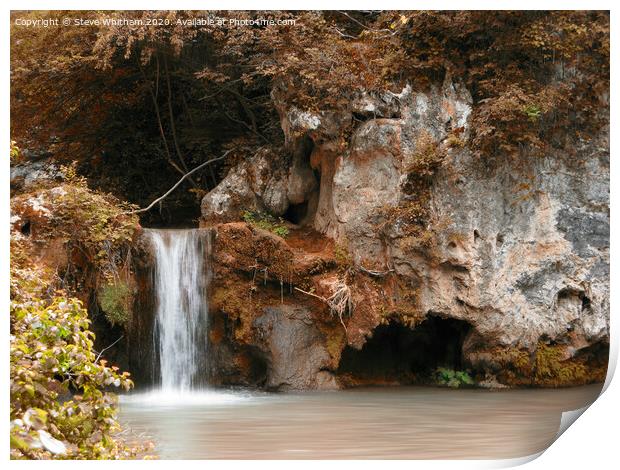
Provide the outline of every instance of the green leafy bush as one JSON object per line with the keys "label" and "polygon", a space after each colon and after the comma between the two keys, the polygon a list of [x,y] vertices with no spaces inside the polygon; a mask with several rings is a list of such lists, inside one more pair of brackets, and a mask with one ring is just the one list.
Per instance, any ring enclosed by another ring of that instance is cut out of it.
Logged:
{"label": "green leafy bush", "polygon": [[124,326],[130,321],[132,311],[131,307],[133,299],[133,291],[127,282],[119,280],[118,281],[107,284],[100,288],[99,293],[99,301],[102,309],[106,317],[111,324]]}
{"label": "green leafy bush", "polygon": [[441,367],[436,370],[436,379],[438,384],[447,386],[453,388],[458,388],[464,385],[466,386],[470,386],[474,384],[473,378],[465,371],[457,371],[450,369]]}
{"label": "green leafy bush", "polygon": [[11,304],[10,370],[11,382],[10,435],[11,457],[17,459],[44,459],[53,458],[76,459],[109,459],[134,457],[143,450],[126,445],[117,435],[120,430],[116,417],[116,401],[114,395],[103,390],[108,386],[128,390],[133,385],[127,372],[120,373],[116,367],[108,367],[93,349],[94,334],[90,330],[86,311],[79,300],[57,294],[50,299],[25,296],[13,300]]}
{"label": "green leafy bush", "polygon": [[289,233],[289,229],[284,224],[283,219],[273,217],[272,215],[257,211],[245,211],[243,214],[243,218],[245,222],[261,229],[269,231],[283,238],[287,237]]}
{"label": "green leafy bush", "polygon": [[[121,373],[117,367],[109,367],[93,347],[94,338],[87,312],[80,301],[58,289],[62,284],[76,295],[84,294],[87,279],[83,276],[75,283],[66,284],[65,272],[59,272],[57,265],[40,262],[36,250],[50,240],[61,238],[63,250],[67,244],[77,249],[73,252],[86,259],[85,266],[99,277],[106,278],[106,274],[117,270],[118,254],[125,247],[136,225],[135,218],[125,216],[121,205],[115,204],[112,197],[90,191],[75,174],[71,183],[53,188],[41,188],[36,194],[24,194],[12,199],[11,207],[19,225],[28,222],[32,228],[25,237],[18,225],[11,230],[10,323],[10,453],[12,459],[107,459],[132,458],[145,455],[148,447],[128,445],[120,434],[121,430],[116,418],[116,398],[107,388],[129,389],[133,385],[128,373]],[[113,231],[120,228],[121,233],[115,239]],[[98,250],[105,250],[105,256],[97,256]]]}
{"label": "green leafy bush", "polygon": [[20,148],[17,146],[15,141],[11,140],[10,143],[10,159],[11,163],[17,163],[21,161],[22,159],[22,155],[20,151]]}

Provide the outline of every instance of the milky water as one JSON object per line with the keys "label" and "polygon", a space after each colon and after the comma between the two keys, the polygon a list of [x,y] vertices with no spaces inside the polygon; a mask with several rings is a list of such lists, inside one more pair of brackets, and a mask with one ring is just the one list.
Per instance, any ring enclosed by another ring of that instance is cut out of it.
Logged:
{"label": "milky water", "polygon": [[188,230],[148,230],[148,235],[153,246],[154,266],[154,289],[156,297],[156,321],[154,333],[155,349],[158,353],[161,391],[183,393],[197,387],[203,378],[200,371],[206,371],[208,305],[206,291],[209,273],[206,264],[206,256],[209,242],[208,235],[204,230],[192,229]]}
{"label": "milky water", "polygon": [[255,459],[416,459],[468,459],[515,458],[535,454],[545,449],[553,440],[557,433],[562,412],[584,407],[598,396],[601,385],[565,389],[489,390],[459,390],[425,387],[368,388],[333,392],[317,392],[274,394],[247,392],[210,391],[190,393],[165,393],[161,391],[121,396],[120,419],[137,434],[154,440],[160,459],[216,459],[220,458]]}

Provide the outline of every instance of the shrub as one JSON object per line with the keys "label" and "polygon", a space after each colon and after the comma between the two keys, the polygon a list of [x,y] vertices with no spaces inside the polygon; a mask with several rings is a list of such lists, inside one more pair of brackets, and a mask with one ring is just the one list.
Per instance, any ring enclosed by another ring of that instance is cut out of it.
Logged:
{"label": "shrub", "polygon": [[446,156],[445,152],[427,131],[421,131],[416,140],[416,147],[412,154],[405,157],[404,166],[405,173],[409,174],[410,178],[417,180],[425,180],[431,178]]}
{"label": "shrub", "polygon": [[462,138],[457,135],[453,133],[452,133],[446,138],[446,143],[449,148],[454,148],[458,149],[464,147],[466,143]]}
{"label": "shrub", "polygon": [[28,237],[29,243],[44,246],[52,240],[62,240],[67,253],[68,265],[62,266],[63,272],[58,272],[59,278],[63,280],[63,287],[77,294],[89,289],[97,289],[100,282],[118,278],[118,272],[126,267],[131,242],[135,232],[139,226],[137,216],[126,214],[133,206],[122,202],[112,195],[92,190],[87,187],[85,181],[74,172],[72,167],[62,167],[67,183],[53,187],[41,188],[35,192],[27,193],[14,197],[11,201],[11,211],[23,225],[27,223],[30,227]]}
{"label": "shrub", "polygon": [[438,384],[447,386],[453,388],[458,388],[463,385],[470,386],[474,384],[473,378],[465,371],[457,371],[450,369],[441,367],[436,370],[436,379]]}
{"label": "shrub", "polygon": [[284,224],[283,220],[280,218],[276,218],[269,214],[258,211],[245,211],[243,214],[243,218],[245,222],[261,229],[269,231],[282,238],[286,238],[289,233],[289,229]]}
{"label": "shrub", "polygon": [[537,105],[531,104],[524,107],[523,111],[531,122],[537,122],[541,116],[541,111],[540,109]]}
{"label": "shrub", "polygon": [[[127,373],[122,373],[115,367],[108,367],[93,348],[94,335],[91,330],[87,312],[80,301],[57,289],[64,281],[61,273],[44,263],[37,264],[34,249],[52,238],[61,237],[79,248],[80,255],[86,255],[99,276],[116,269],[117,258],[108,256],[124,247],[135,227],[135,219],[122,215],[123,208],[110,196],[92,192],[74,175],[72,183],[52,188],[41,188],[36,195],[24,194],[12,200],[11,207],[19,222],[33,225],[26,237],[18,228],[11,231],[10,324],[10,456],[15,459],[41,459],[56,458],[79,459],[106,459],[131,458],[144,453],[146,448],[127,445],[119,436],[120,428],[116,418],[116,404],[114,395],[103,390],[108,387],[128,389],[133,385]],[[74,285],[84,294],[84,278]],[[97,256],[98,252],[107,248],[104,256]],[[113,232],[118,229],[122,232],[115,237]]]}
{"label": "shrub", "polygon": [[133,298],[133,291],[127,282],[119,280],[118,281],[107,284],[100,288],[99,293],[99,299],[100,305],[108,321],[113,325],[119,325],[123,326],[127,324],[131,318],[132,311],[131,309]]}
{"label": "shrub", "polygon": [[10,160],[12,164],[17,163],[23,160],[23,158],[20,149],[17,145],[15,141],[11,140],[10,143]]}
{"label": "shrub", "polygon": [[129,458],[144,450],[130,447],[116,437],[120,429],[116,417],[115,396],[104,391],[104,387],[131,388],[133,384],[126,372],[120,373],[116,367],[108,367],[105,360],[100,360],[93,348],[94,335],[90,330],[86,311],[79,300],[65,297],[60,293],[47,300],[28,296],[14,299],[11,304],[10,372],[11,380],[10,436],[11,458],[26,459],[66,458],[73,459]]}

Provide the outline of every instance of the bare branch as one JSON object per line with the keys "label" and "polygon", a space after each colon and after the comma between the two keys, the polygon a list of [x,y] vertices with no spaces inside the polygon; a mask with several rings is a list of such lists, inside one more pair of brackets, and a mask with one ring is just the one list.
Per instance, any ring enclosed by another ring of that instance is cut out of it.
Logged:
{"label": "bare branch", "polygon": [[[173,141],[177,155],[185,172],[187,172],[188,168],[182,153],[180,147],[177,137],[175,121],[172,104],[172,93],[170,79],[170,74],[168,68],[168,64],[165,54],[164,56],[164,64],[165,74],[167,89],[167,100],[170,122],[170,126],[173,138]],[[197,187],[196,183],[190,178],[189,179],[193,186]]]}
{"label": "bare branch", "polygon": [[94,362],[95,363],[97,363],[104,352],[112,347],[116,344],[122,339],[123,339],[124,335],[121,335],[118,339],[111,344],[105,348],[100,351],[102,352],[99,352],[97,357]]}
{"label": "bare branch", "polygon": [[385,271],[381,271],[371,270],[367,269],[360,265],[360,266],[357,267],[358,270],[367,274],[371,276],[378,277],[382,277],[392,272],[394,272],[394,269],[389,269]]}
{"label": "bare branch", "polygon": [[357,37],[344,33],[337,28],[333,26],[333,30],[342,37],[344,38],[353,39],[358,39]]}
{"label": "bare branch", "polygon": [[158,127],[166,155],[166,159],[173,168],[183,175],[184,172],[172,159],[163,127],[157,97],[159,90],[159,60],[156,55],[157,63],[156,90],[155,92],[150,82],[147,78],[143,68],[138,60],[138,65],[143,77],[148,86],[150,95],[153,103],[156,115]]}
{"label": "bare branch", "polygon": [[351,16],[347,13],[343,11],[339,11],[337,12],[345,16],[349,19],[368,31],[375,32],[390,32],[390,30],[388,29],[375,29],[367,26]]}
{"label": "bare branch", "polygon": [[318,295],[311,292],[306,291],[301,289],[297,287],[294,287],[294,289],[302,293],[316,298],[326,303],[329,302],[327,301],[329,300],[324,297]]}
{"label": "bare branch", "polygon": [[144,208],[126,212],[123,214],[134,214],[146,212],[152,208],[158,203],[160,202],[173,192],[184,180],[188,178],[194,173],[209,164],[222,159],[226,157],[232,150],[231,148],[221,156],[207,161],[199,165],[187,173],[183,175],[183,177],[165,193],[161,196],[153,201],[150,205]]}

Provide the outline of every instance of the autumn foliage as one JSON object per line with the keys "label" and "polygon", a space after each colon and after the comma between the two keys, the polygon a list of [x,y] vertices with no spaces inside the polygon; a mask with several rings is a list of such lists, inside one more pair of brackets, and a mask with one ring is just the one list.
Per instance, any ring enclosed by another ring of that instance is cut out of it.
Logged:
{"label": "autumn foliage", "polygon": [[[165,18],[170,26],[114,26],[29,29],[13,26],[11,52],[12,86],[12,135],[20,147],[39,148],[58,159],[78,160],[80,172],[108,190],[115,188],[130,201],[144,206],[189,168],[233,148],[227,159],[203,170],[168,202],[176,207],[196,206],[196,199],[218,183],[231,164],[265,146],[282,153],[283,138],[271,92],[277,85],[288,103],[313,112],[341,111],[357,92],[400,91],[406,83],[419,90],[440,82],[446,73],[465,84],[473,95],[472,134],[466,144],[483,158],[495,159],[521,152],[535,154],[550,147],[571,148],[570,140],[586,139],[606,122],[609,81],[609,13],[578,11],[545,11],[271,12],[164,12],[105,12],[108,17]],[[196,16],[296,19],[294,25],[239,27],[183,24]],[[83,12],[84,17],[102,17],[102,12]],[[165,203],[159,217],[171,217]]]}

